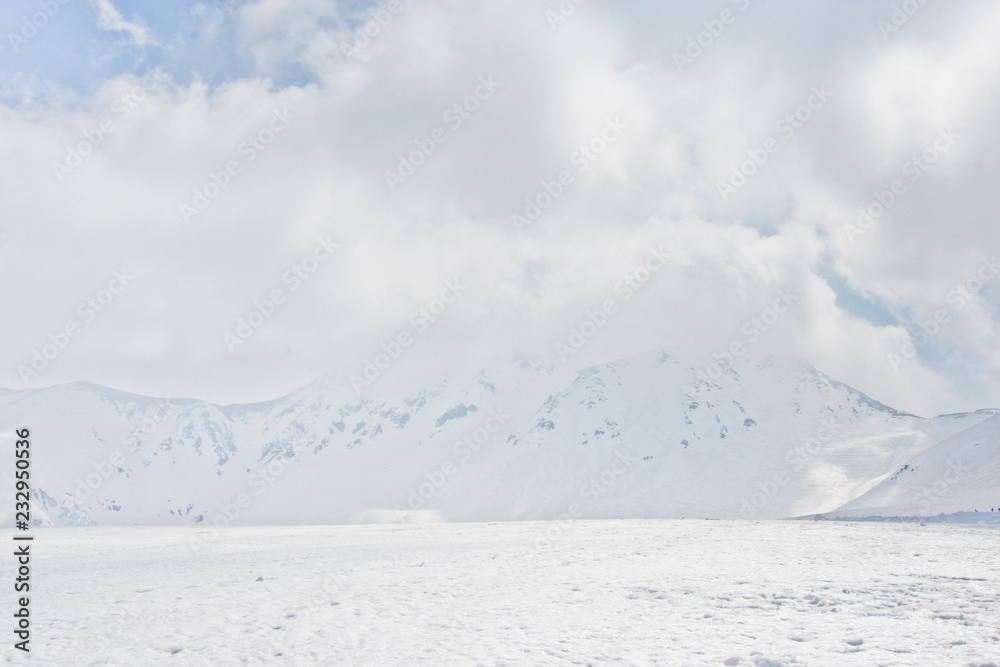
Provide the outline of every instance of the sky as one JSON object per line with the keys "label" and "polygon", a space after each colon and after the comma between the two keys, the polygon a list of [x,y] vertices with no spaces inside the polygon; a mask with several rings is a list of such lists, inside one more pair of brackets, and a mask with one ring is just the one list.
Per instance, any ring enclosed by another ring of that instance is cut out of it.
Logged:
{"label": "sky", "polygon": [[17,390],[84,380],[143,394],[234,403],[274,399],[326,374],[346,380],[380,359],[379,383],[413,369],[477,369],[493,359],[536,358],[569,371],[658,348],[696,350],[737,366],[761,354],[792,353],[893,407],[924,415],[1000,406],[1000,156],[1000,5],[984,0],[882,2],[521,0],[337,2],[326,0],[267,0],[153,3],[119,0],[7,0],[0,13],[0,386]]}

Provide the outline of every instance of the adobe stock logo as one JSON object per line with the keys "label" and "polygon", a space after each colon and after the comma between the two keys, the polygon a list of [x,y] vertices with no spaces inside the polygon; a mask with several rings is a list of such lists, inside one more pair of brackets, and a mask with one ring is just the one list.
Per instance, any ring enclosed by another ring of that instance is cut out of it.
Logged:
{"label": "adobe stock logo", "polygon": [[350,44],[340,41],[339,48],[342,54],[349,58],[360,56],[363,50],[372,44],[382,33],[383,29],[387,28],[395,16],[401,14],[404,8],[399,0],[389,0],[384,7],[369,8],[368,13],[370,19],[355,30]]}
{"label": "adobe stock logo", "polygon": [[555,11],[551,10],[546,10],[544,15],[552,31],[556,30],[572,16],[580,5],[584,4],[587,0],[561,0]]}
{"label": "adobe stock logo", "polygon": [[619,448],[614,453],[614,457],[604,470],[590,478],[579,487],[578,496],[587,502],[574,501],[562,513],[552,516],[550,521],[546,522],[545,529],[536,531],[534,535],[533,549],[526,551],[523,555],[530,559],[539,553],[552,548],[554,543],[564,537],[573,525],[574,521],[583,517],[586,511],[599,506],[599,501],[627,476],[633,465],[639,460],[628,448]]}
{"label": "adobe stock logo", "polygon": [[[415,149],[404,155],[398,155],[398,162],[394,171],[384,171],[383,177],[390,193],[393,193],[437,152],[439,146],[447,142],[449,138],[448,131],[436,126],[425,138],[414,139]],[[479,76],[476,85],[471,94],[448,107],[442,114],[442,119],[448,126],[451,131],[456,131],[498,91],[502,84],[494,79],[494,75]]]}
{"label": "adobe stock logo", "polygon": [[455,280],[444,280],[444,285],[438,297],[431,300],[425,307],[421,307],[410,314],[409,323],[414,329],[412,333],[405,329],[398,332],[388,343],[382,342],[380,346],[381,352],[375,354],[373,358],[364,360],[364,369],[361,374],[353,374],[349,379],[357,396],[361,396],[363,390],[369,388],[415,341],[416,335],[425,332],[433,322],[440,318],[468,287]]}
{"label": "adobe stock logo", "polygon": [[72,340],[81,334],[86,326],[92,322],[113,303],[134,278],[124,267],[119,271],[112,271],[112,277],[106,287],[99,290],[94,294],[78,304],[76,312],[82,319],[82,324],[74,320],[69,320],[53,333],[49,333],[47,342],[32,349],[29,365],[18,365],[17,371],[26,388],[31,380],[37,377],[49,367],[50,363],[60,356],[67,348]]}
{"label": "adobe stock logo", "polygon": [[[785,483],[789,481],[786,473],[779,471],[773,474],[773,480],[757,481],[756,485],[757,489],[750,494],[749,499],[742,497],[739,512],[740,517],[748,520],[754,518],[760,510],[764,508],[779,492]],[[735,519],[730,514],[726,519]]]}
{"label": "adobe stock logo", "polygon": [[774,128],[781,136],[780,140],[770,136],[758,147],[745,150],[748,158],[733,166],[728,181],[717,181],[716,186],[722,201],[726,201],[729,195],[734,194],[747,183],[749,179],[765,166],[771,156],[779,151],[783,141],[789,140],[824,107],[833,95],[824,84],[812,87],[803,102],[779,118],[774,124]]}
{"label": "adobe stock logo", "polygon": [[[843,227],[844,234],[852,245],[858,237],[863,235],[892,208],[894,204],[908,192],[907,185],[901,177],[890,182],[885,190],[874,190],[873,197],[866,206],[857,208],[858,216],[856,224],[846,223]],[[935,140],[920,152],[912,155],[901,165],[900,172],[908,176],[911,183],[916,182],[950,149],[961,136],[950,127],[939,128]]]}
{"label": "adobe stock logo", "polygon": [[930,344],[935,337],[953,320],[953,316],[964,308],[980,292],[1000,274],[1000,263],[995,255],[989,258],[983,257],[977,269],[961,283],[957,284],[947,294],[948,308],[937,308],[930,319],[918,319],[910,325],[910,330],[900,345],[899,353],[887,352],[886,359],[893,371],[898,373],[901,366],[917,358],[918,350]]}
{"label": "adobe stock logo", "polygon": [[[494,409],[488,409],[482,424],[461,439],[454,442],[452,452],[461,459],[461,463],[467,463],[483,448],[488,444],[492,436],[499,431],[511,416],[501,405]],[[449,479],[458,473],[461,464],[450,458],[444,461],[434,470],[424,473],[424,480],[415,486],[408,487],[407,506],[411,511],[421,510],[425,503],[433,499],[446,484]],[[394,509],[401,514],[405,514],[404,508],[398,504]]]}
{"label": "adobe stock logo", "polygon": [[[735,23],[738,17],[736,13],[729,9],[723,9],[716,18],[706,20],[701,24],[706,28],[692,36],[688,36],[686,47],[683,52],[673,52],[673,59],[678,72],[683,72],[684,68],[691,65],[704,54],[706,50],[710,49],[723,34],[727,27]],[[751,0],[731,0],[742,12],[750,6]]]}
{"label": "adobe stock logo", "polygon": [[614,293],[622,295],[620,303],[616,298],[605,299],[596,309],[585,311],[585,319],[580,320],[578,324],[569,329],[569,335],[565,342],[561,341],[556,343],[555,350],[561,362],[577,352],[607,324],[610,317],[618,312],[621,305],[628,301],[649,282],[653,275],[665,265],[673,253],[661,247],[657,248],[649,246],[647,257],[643,263],[628,273],[614,284]]}
{"label": "adobe stock logo", "polygon": [[38,3],[39,11],[34,12],[29,19],[28,15],[23,16],[19,33],[9,32],[7,36],[14,53],[20,53],[21,48],[29,43],[38,33],[41,29],[48,25],[50,20],[54,18],[61,11],[61,5],[67,4],[69,0],[43,0]]}
{"label": "adobe stock logo", "polygon": [[236,152],[242,159],[229,159],[219,172],[209,171],[207,179],[200,188],[194,188],[190,205],[184,202],[178,204],[179,213],[185,224],[190,224],[194,216],[198,216],[228,188],[236,177],[242,173],[245,166],[251,163],[274,142],[275,138],[287,129],[290,121],[296,117],[285,108],[280,111],[274,107],[270,118],[256,133],[249,135],[237,147]]}
{"label": "adobe stock logo", "polygon": [[[520,213],[510,214],[511,221],[516,231],[520,234],[523,228],[531,225],[539,219],[543,213],[563,195],[575,181],[573,174],[568,168],[559,171],[551,181],[543,180],[540,188],[533,196],[525,198],[525,206]],[[617,116],[613,119],[607,118],[601,131],[587,142],[578,146],[570,156],[569,161],[582,174],[593,163],[620,137],[628,125]]]}
{"label": "adobe stock logo", "polygon": [[[749,351],[751,345],[756,343],[777,323],[781,316],[788,312],[800,298],[791,287],[775,289],[776,297],[768,308],[767,306],[754,316],[743,322],[739,332],[748,340],[745,344],[740,340],[732,340],[722,353],[713,353],[712,357],[716,360],[703,370],[698,369],[697,374],[700,381],[710,386],[727,372],[735,369],[735,362]],[[692,397],[698,393],[698,387],[687,384],[681,388],[687,396]]]}
{"label": "adobe stock logo", "polygon": [[926,0],[906,0],[900,4],[893,4],[893,11],[888,20],[880,19],[877,24],[883,39],[887,40],[892,33],[897,32],[921,9]]}
{"label": "adobe stock logo", "polygon": [[[276,312],[280,306],[286,303],[288,294],[280,288],[273,288],[265,297],[252,301],[252,308],[246,316],[238,318],[234,333],[227,331],[222,337],[230,353],[234,353],[238,347],[250,339]],[[339,244],[333,241],[329,234],[324,237],[316,237],[316,243],[310,253],[295,263],[281,274],[282,283],[290,286],[289,292],[294,293],[332,257]]]}
{"label": "adobe stock logo", "polygon": [[960,460],[949,459],[949,467],[941,478],[937,480],[929,487],[924,488],[912,498],[912,504],[918,507],[920,512],[925,514],[932,511],[932,501],[943,498],[948,495],[952,488],[960,483],[964,475],[969,471]]}
{"label": "adobe stock logo", "polygon": [[118,120],[105,116],[97,124],[82,131],[82,138],[74,144],[65,146],[64,162],[53,161],[52,169],[59,182],[63,182],[66,177],[83,164],[88,157],[93,154],[118,127],[117,123],[126,120],[165,80],[165,75],[159,71],[152,71],[146,73],[135,86],[115,99],[109,109]]}

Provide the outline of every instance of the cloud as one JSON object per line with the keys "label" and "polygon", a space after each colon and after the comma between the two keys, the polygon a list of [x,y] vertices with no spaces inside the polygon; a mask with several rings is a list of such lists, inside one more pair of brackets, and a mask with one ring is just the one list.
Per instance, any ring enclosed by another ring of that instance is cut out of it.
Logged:
{"label": "cloud", "polygon": [[[612,9],[587,3],[552,30],[544,8],[530,2],[402,3],[394,14],[386,3],[359,10],[320,0],[263,0],[242,5],[220,25],[251,73],[210,83],[165,61],[156,80],[121,71],[82,95],[29,97],[0,107],[0,187],[7,203],[0,217],[0,306],[21,324],[3,328],[0,386],[23,387],[17,369],[71,320],[83,328],[31,386],[83,378],[150,394],[194,395],[223,402],[269,399],[327,372],[352,374],[399,332],[417,333],[406,359],[426,367],[471,366],[497,355],[527,354],[573,368],[670,345],[722,353],[735,341],[805,355],[825,371],[896,407],[922,413],[1000,405],[1000,360],[994,350],[1000,309],[1000,281],[985,284],[958,307],[948,298],[999,245],[997,52],[989,37],[1000,22],[999,13],[976,1],[923,9],[898,32],[883,40],[877,22],[892,12],[891,5],[848,3],[748,5],[682,72],[673,59],[718,15],[697,3]],[[556,345],[609,298],[620,308],[580,351],[560,360]],[[852,243],[844,228],[895,179],[906,179],[906,192]],[[903,167],[949,124],[961,136],[912,182]],[[448,279],[468,286],[455,303],[419,333],[411,318],[439,295]],[[277,289],[287,298],[231,353],[224,340]],[[99,294],[122,265],[136,278],[87,323],[78,306]],[[326,234],[341,246],[299,283],[287,278]],[[625,299],[625,285],[658,247],[673,248],[672,259]],[[780,289],[798,294],[793,306],[765,330],[752,322],[773,305]],[[842,296],[847,290],[867,297],[892,318],[869,318]],[[947,308],[950,320],[920,346],[921,324]],[[95,4],[111,27],[127,25],[107,2]],[[152,44],[151,29],[133,21],[132,41]],[[734,182],[734,169],[746,179],[726,198],[718,184]],[[894,366],[890,358],[910,344],[915,355]],[[815,89],[831,92],[817,105]],[[386,173],[403,181],[391,190]],[[60,175],[54,165],[78,164]]]}
{"label": "cloud", "polygon": [[133,16],[131,21],[125,19],[123,15],[117,10],[110,0],[89,0],[97,13],[97,24],[100,29],[115,32],[126,33],[134,46],[140,47],[159,45],[155,37],[141,17]]}

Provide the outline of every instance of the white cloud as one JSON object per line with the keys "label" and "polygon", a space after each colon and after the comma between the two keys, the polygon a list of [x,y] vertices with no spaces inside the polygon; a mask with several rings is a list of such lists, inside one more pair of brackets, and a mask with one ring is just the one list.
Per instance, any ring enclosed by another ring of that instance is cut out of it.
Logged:
{"label": "white cloud", "polygon": [[[416,343],[411,354],[433,365],[515,351],[555,358],[555,346],[582,317],[615,294],[615,284],[641,264],[651,244],[675,248],[672,266],[659,271],[569,364],[596,363],[661,345],[722,351],[786,288],[802,296],[755,344],[755,349],[799,352],[826,371],[894,406],[922,413],[1000,404],[1000,360],[993,351],[1000,289],[982,290],[916,358],[894,372],[886,359],[914,330],[874,323],[846,307],[821,274],[826,264],[910,325],[931,314],[988,250],[1000,246],[997,218],[997,50],[987,37],[1000,21],[980,3],[960,3],[961,18],[943,22],[928,4],[897,39],[883,40],[875,25],[885,8],[828,3],[817,12],[754,4],[686,72],[677,72],[671,55],[712,16],[695,3],[646,13],[584,4],[554,32],[535,3],[405,3],[360,55],[347,56],[340,47],[367,19],[327,1],[263,0],[242,5],[234,22],[238,45],[256,74],[217,85],[170,79],[143,93],[141,79],[121,74],[83,97],[0,107],[0,185],[7,203],[0,217],[0,304],[24,325],[4,328],[0,386],[22,386],[15,368],[71,318],[123,262],[137,278],[48,368],[37,384],[81,378],[154,394],[187,394],[223,401],[264,399],[282,393],[326,371],[354,372],[381,343],[410,328],[409,316],[455,278],[469,289]],[[963,137],[863,236],[848,244],[842,228],[946,122],[955,122]],[[275,288],[285,289],[289,300],[235,353],[228,352],[222,336]],[[331,234],[342,244],[335,256],[293,293],[281,274],[308,254],[317,234]],[[737,193],[722,202],[716,185],[771,136],[781,145]],[[510,221],[565,169],[574,179],[539,219],[518,233]],[[437,130],[447,136],[394,194],[383,177]],[[821,84],[834,96],[789,138],[775,128]],[[61,183],[51,165],[93,134],[105,118],[113,128]],[[178,212],[223,173],[230,161],[240,168],[209,206],[186,225]],[[582,170],[572,157],[618,115],[628,127]],[[481,76],[502,84],[453,128],[444,114],[474,95]],[[94,2],[110,29],[127,31],[136,43],[153,39],[148,27],[125,21],[109,2]],[[275,108],[295,116],[281,133],[267,132]],[[250,150],[249,138],[270,143]]]}
{"label": "white cloud", "polygon": [[97,14],[97,24],[100,29],[127,34],[133,45],[141,47],[159,44],[157,40],[143,20],[139,17],[133,16],[132,20],[127,20],[115,7],[110,0],[90,0]]}

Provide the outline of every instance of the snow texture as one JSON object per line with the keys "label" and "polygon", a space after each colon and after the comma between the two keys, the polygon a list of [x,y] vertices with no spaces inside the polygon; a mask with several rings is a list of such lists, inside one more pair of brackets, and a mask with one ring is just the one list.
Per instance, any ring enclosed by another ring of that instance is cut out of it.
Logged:
{"label": "snow texture", "polygon": [[[5,644],[3,662],[67,666],[76,665],[636,665],[762,667],[1000,665],[1000,563],[996,528],[883,523],[667,520],[494,523],[409,526],[235,527],[204,540],[208,531],[190,527],[109,527],[57,528],[39,534],[34,545],[31,658]],[[12,557],[3,560],[9,581]]]}

